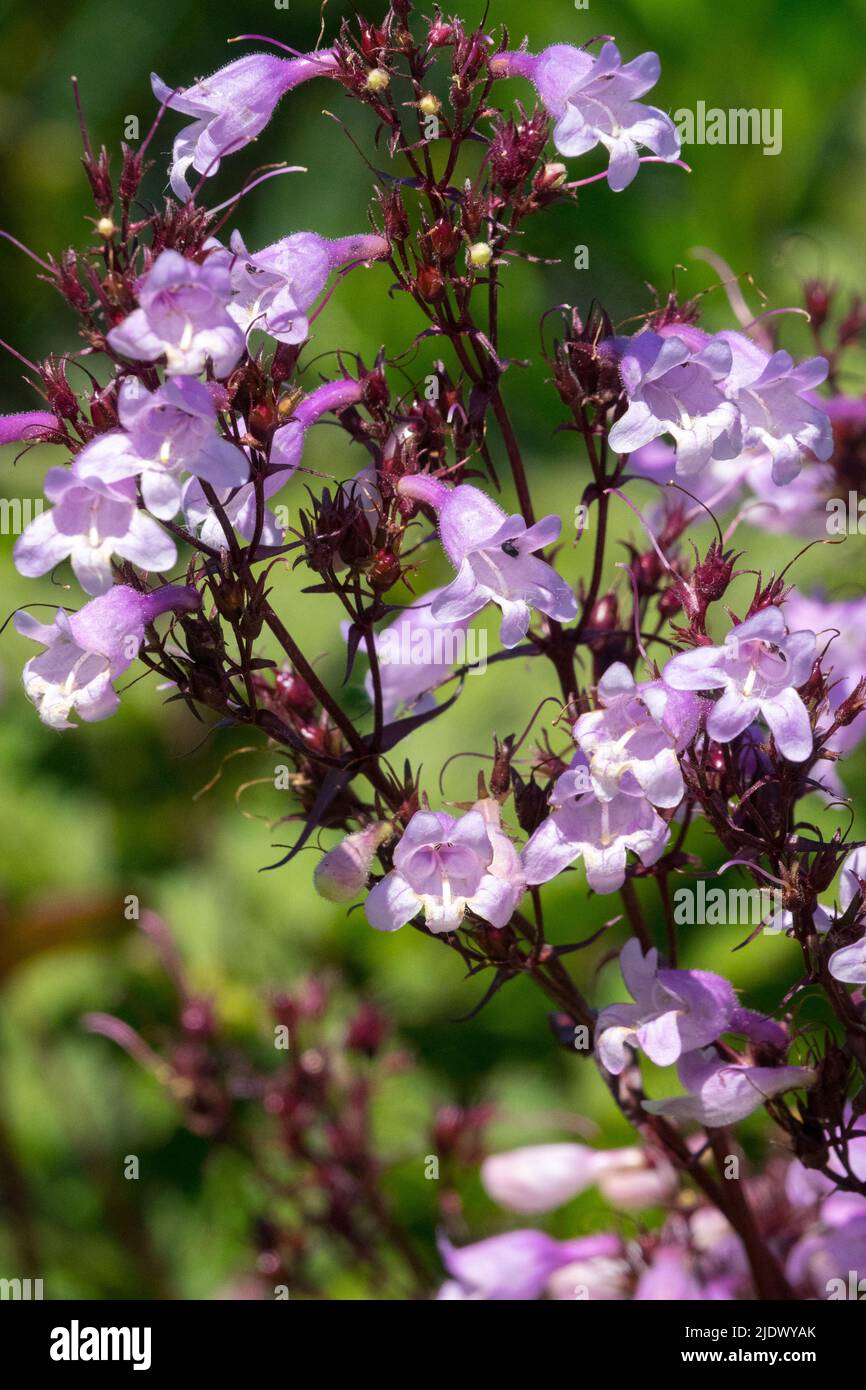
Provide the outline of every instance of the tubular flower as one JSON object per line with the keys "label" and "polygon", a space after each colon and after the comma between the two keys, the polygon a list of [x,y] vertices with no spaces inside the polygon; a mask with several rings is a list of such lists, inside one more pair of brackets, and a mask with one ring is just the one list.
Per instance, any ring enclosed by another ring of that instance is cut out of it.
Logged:
{"label": "tubular flower", "polygon": [[161,614],[171,610],[192,611],[201,605],[196,590],[171,585],[145,594],[125,586],[117,586],[70,615],[61,609],[51,624],[45,626],[21,611],[15,615],[15,629],[25,637],[42,644],[46,650],[26,663],[22,677],[27,697],[35,704],[42,721],[59,730],[74,727],[69,715],[75,711],[83,721],[92,722],[107,718],[117,710],[120,701],[112,684],[132,663],[141,647],[146,626]]}
{"label": "tubular flower", "polygon": [[133,359],[151,362],[164,356],[168,375],[199,375],[210,359],[216,377],[227,377],[242,355],[245,346],[243,333],[229,315],[226,307],[231,295],[230,273],[220,255],[210,255],[201,265],[170,249],[162,251],[136,285],[139,307],[108,334],[108,342],[115,351]]}
{"label": "tubular flower", "polygon": [[230,241],[232,255],[231,276],[233,297],[227,311],[244,332],[259,328],[278,341],[288,344],[303,343],[308,336],[310,326],[307,313],[323,290],[333,269],[355,262],[369,262],[388,255],[388,242],[376,235],[350,236],[331,241],[312,232],[294,233],[251,255],[237,230]]}
{"label": "tubular flower", "polygon": [[765,719],[783,756],[793,762],[805,761],[813,750],[813,739],[808,713],[797,690],[810,676],[816,648],[815,634],[808,630],[789,633],[781,610],[771,606],[731,629],[721,647],[699,647],[673,657],[664,668],[663,680],[677,690],[706,691],[722,689],[722,696],[710,709],[706,725],[709,736],[718,743],[726,743],[737,737],[758,717]]}
{"label": "tubular flower", "polygon": [[454,581],[439,593],[432,607],[432,616],[445,625],[470,618],[493,600],[502,612],[500,639],[505,647],[515,647],[527,633],[533,608],[558,621],[569,622],[577,613],[577,596],[553,568],[533,553],[557,541],[561,528],[560,518],[550,515],[529,528],[521,515],[506,516],[502,509],[480,490],[465,484],[452,489],[432,477],[417,475],[403,478],[397,488],[402,495],[427,503],[437,511],[441,544],[458,572]]}
{"label": "tubular flower", "polygon": [[459,821],[443,812],[416,811],[393,854],[394,869],[377,884],[366,899],[365,910],[370,926],[383,931],[396,931],[423,910],[427,926],[434,934],[456,931],[468,909],[495,927],[506,926],[524,890],[518,855],[487,807],[468,812]]}
{"label": "tubular flower", "polygon": [[522,75],[531,81],[555,122],[553,140],[560,153],[568,157],[584,155],[601,143],[609,154],[608,183],[615,193],[630,185],[639,170],[639,148],[646,147],[665,162],[679,158],[680,142],[675,126],[664,112],[637,100],[655,85],[661,72],[658,54],[647,52],[624,65],[616,43],[606,41],[596,59],[584,49],[568,45],[555,45],[536,55],[518,51],[497,55],[490,65],[495,76]]}
{"label": "tubular flower", "polygon": [[158,102],[195,119],[175,137],[170,177],[172,191],[184,202],[192,196],[187,179],[190,168],[203,177],[215,176],[223,157],[244,147],[257,137],[269,122],[280,99],[288,91],[313,77],[333,74],[337,62],[329,50],[288,60],[267,54],[251,54],[230,63],[210,76],[183,90],[170,89],[155,73],[151,75],[152,87]]}

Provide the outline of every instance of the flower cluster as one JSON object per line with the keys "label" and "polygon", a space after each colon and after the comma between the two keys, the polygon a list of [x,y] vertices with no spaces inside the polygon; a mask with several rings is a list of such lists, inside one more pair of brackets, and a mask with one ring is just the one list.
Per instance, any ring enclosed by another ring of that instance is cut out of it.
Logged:
{"label": "flower cluster", "polygon": [[[463,1249],[443,1237],[449,1297],[528,1298],[576,1283],[613,1297],[820,1297],[815,1274],[861,1256],[865,1178],[857,1126],[866,1075],[866,854],[838,803],[838,764],[866,733],[862,603],[799,593],[729,544],[743,520],[812,513],[841,481],[866,495],[866,404],[838,393],[839,359],[863,335],[866,315],[852,308],[831,344],[814,284],[804,290],[812,318],[811,356],[781,348],[782,317],[753,318],[732,298],[734,329],[711,333],[675,294],[622,320],[639,328],[626,338],[601,306],[550,310],[541,326],[553,411],[586,456],[556,475],[558,510],[536,513],[532,483],[543,446],[526,447],[509,411],[509,371],[525,354],[504,338],[499,303],[533,244],[535,220],[555,204],[574,214],[577,188],[562,161],[605,147],[610,189],[625,190],[643,162],[678,164],[679,144],[669,117],[640,100],[660,77],[655,53],[623,61],[615,42],[512,51],[507,37],[437,15],[416,34],[408,0],[393,0],[382,25],[344,25],[330,46],[292,59],[254,52],[183,90],[154,79],[159,131],[171,110],[193,119],[175,138],[166,203],[139,219],[146,148],[125,152],[117,188],[85,132],[85,167],[97,207],[97,244],[40,264],[79,321],[89,387],[69,385],[70,352],[33,366],[43,408],[0,418],[0,441],[63,451],[44,478],[48,507],[17,540],[14,563],[34,579],[68,563],[89,600],[45,626],[19,612],[16,627],[45,648],[24,667],[24,690],[53,729],[107,717],[118,707],[117,679],[137,658],[200,717],[255,738],[287,763],[298,834],[286,857],[319,846],[314,888],[385,934],[410,925],[490,981],[485,998],[525,976],[552,1002],[554,1035],[594,1063],[644,1146],[601,1157],[569,1146],[489,1162],[489,1190],[524,1213],[545,1210],[592,1181],[621,1205],[667,1204],[667,1223],[635,1253],[618,1234],[595,1230],[563,1243],[526,1229]],[[291,231],[253,252],[231,222],[262,177],[212,208],[201,192],[262,131],[292,87],[321,76],[369,112],[397,173],[377,173],[367,232]],[[763,1013],[741,1004],[733,980],[679,962],[701,939],[680,940],[670,890],[718,867],[708,844],[759,893],[771,884],[780,901],[748,922],[743,945],[770,953],[796,946],[803,968]],[[445,804],[411,736],[461,708],[469,671],[506,683],[516,661],[544,673],[546,701],[524,710],[513,676],[518,735],[491,730],[492,754],[465,753],[463,799]],[[361,267],[418,312],[419,331],[396,358],[341,352],[324,382],[314,334],[329,295]],[[764,1178],[754,1173],[735,1204],[711,1169],[726,1130],[762,1107],[788,1147],[789,1197],[763,1231],[748,1204]],[[591,937],[563,944],[546,939],[545,904],[564,901],[575,919],[592,895],[620,895]],[[353,704],[297,637],[293,615],[302,603],[329,625]],[[600,966],[617,955],[633,1003],[594,1003],[599,970],[577,968],[602,934]],[[678,1071],[681,1093],[647,1098],[641,1058]],[[498,616],[498,650],[482,665],[467,653],[484,612]],[[303,463],[311,429],[333,425],[326,475]],[[272,1092],[288,1127],[308,1080],[295,1076]],[[708,545],[698,523],[738,502],[743,508]],[[529,80],[542,106],[511,105],[506,78]],[[801,1006],[819,993],[824,1032],[800,1027]],[[626,561],[612,559],[612,515],[626,535]],[[563,517],[581,514],[573,544],[562,545]],[[657,903],[664,946],[647,923],[648,904]],[[802,800],[823,794],[821,823]],[[563,326],[548,352],[550,315]]]}

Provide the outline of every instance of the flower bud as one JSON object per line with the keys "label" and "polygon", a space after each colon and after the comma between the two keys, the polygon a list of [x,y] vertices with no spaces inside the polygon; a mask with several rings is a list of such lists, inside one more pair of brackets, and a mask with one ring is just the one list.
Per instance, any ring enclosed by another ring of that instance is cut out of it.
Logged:
{"label": "flower bud", "polygon": [[374,68],[368,73],[366,81],[366,87],[369,92],[376,94],[383,92],[389,87],[390,81],[390,74],[385,70],[381,68]]}
{"label": "flower bud", "polygon": [[96,224],[96,230],[98,235],[105,240],[109,240],[115,235],[115,225],[112,219],[107,216],[102,216]]}
{"label": "flower bud", "polygon": [[425,93],[422,97],[419,103],[419,109],[424,116],[433,116],[438,114],[441,110],[441,100],[433,93]]}
{"label": "flower bud", "polygon": [[379,847],[391,836],[391,826],[384,822],[376,822],[362,830],[346,836],[338,845],[324,855],[314,871],[314,886],[319,895],[331,902],[339,903],[348,902],[357,896],[365,887],[374,855]]}
{"label": "flower bud", "polygon": [[423,266],[419,269],[416,279],[416,287],[422,298],[430,302],[434,302],[442,298],[445,292],[445,282],[439,270],[433,266]]}
{"label": "flower bud", "polygon": [[493,251],[490,245],[485,242],[477,242],[470,247],[467,254],[467,258],[470,266],[475,269],[483,269],[490,265],[493,258]]}
{"label": "flower bud", "polygon": [[557,162],[545,164],[534,180],[535,190],[541,192],[549,192],[557,190],[565,184],[567,176],[567,169],[564,164]]}

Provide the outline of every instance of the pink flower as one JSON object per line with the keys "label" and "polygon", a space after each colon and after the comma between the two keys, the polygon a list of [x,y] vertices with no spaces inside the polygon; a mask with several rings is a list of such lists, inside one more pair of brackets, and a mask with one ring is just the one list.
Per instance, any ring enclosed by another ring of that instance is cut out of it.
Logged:
{"label": "pink flower", "polygon": [[551,798],[552,811],[532,835],[521,856],[527,882],[532,885],[548,882],[579,857],[583,858],[589,885],[596,893],[610,893],[620,888],[625,880],[628,851],[636,854],[647,868],[662,855],[669,836],[668,826],[645,797],[620,792],[608,800],[600,801],[589,788],[588,771],[583,762],[558,777]]}

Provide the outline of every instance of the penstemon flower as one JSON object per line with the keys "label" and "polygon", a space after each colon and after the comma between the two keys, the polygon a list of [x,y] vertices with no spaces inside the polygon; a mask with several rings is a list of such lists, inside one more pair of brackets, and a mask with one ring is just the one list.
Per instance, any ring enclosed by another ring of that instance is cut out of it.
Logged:
{"label": "penstemon flower", "polygon": [[256,138],[269,122],[282,95],[312,77],[333,74],[336,64],[332,53],[323,51],[293,59],[283,59],[267,54],[254,54],[238,59],[190,87],[179,89],[170,88],[154,73],[151,78],[154,94],[159,102],[195,120],[176,137],[171,170],[171,188],[178,197],[186,201],[191,195],[188,179],[191,169],[204,178],[216,175],[223,157],[238,150]]}
{"label": "penstemon flower", "polygon": [[195,590],[170,586],[146,594],[118,585],[70,615],[61,609],[52,623],[45,626],[24,613],[16,613],[15,628],[24,636],[43,645],[46,651],[28,661],[24,669],[25,692],[37,707],[41,720],[57,729],[73,727],[69,715],[74,712],[87,723],[107,718],[115,712],[120,702],[112,682],[132,665],[144,640],[145,629],[158,615],[172,610],[193,611],[201,602]]}
{"label": "penstemon flower", "polygon": [[551,115],[557,119],[552,138],[559,152],[568,157],[584,155],[601,143],[609,153],[608,181],[613,192],[623,191],[633,180],[639,170],[639,148],[646,147],[664,161],[676,160],[680,153],[680,141],[672,121],[660,110],[637,101],[657,83],[661,71],[658,55],[649,52],[623,65],[616,43],[606,41],[596,59],[585,50],[569,45],[556,45],[535,56],[525,52],[498,54],[493,65],[495,75],[527,77],[534,85]]}
{"label": "penstemon flower", "polygon": [[500,639],[506,647],[515,646],[527,633],[533,608],[560,622],[568,622],[577,614],[577,597],[549,565],[534,554],[559,539],[561,520],[552,515],[529,527],[521,516],[508,517],[487,495],[466,484],[452,490],[434,478],[415,476],[403,479],[398,487],[402,496],[425,502],[437,511],[439,535],[447,555],[458,570],[455,580],[439,593],[432,606],[432,616],[442,623],[458,622],[473,616],[492,601],[502,610]]}
{"label": "penstemon flower", "polygon": [[[617,325],[601,305],[548,309],[538,334],[499,311],[509,292],[520,302],[524,258],[544,285],[536,228],[552,206],[577,207],[565,159],[605,149],[609,190],[626,190],[641,163],[679,162],[674,123],[643,100],[661,69],[654,52],[624,59],[614,42],[513,50],[493,18],[413,20],[411,0],[391,0],[381,23],[346,21],[328,47],[289,58],[254,52],[181,90],[153,78],[159,104],[192,119],[174,140],[168,199],[150,196],[143,147],[125,150],[118,178],[84,136],[96,244],[39,263],[75,317],[84,348],[73,373],[69,342],[33,368],[34,407],[0,417],[0,443],[31,466],[45,444],[63,447],[43,479],[48,507],[26,525],[13,550],[19,573],[37,579],[65,562],[89,600],[41,624],[19,610],[14,626],[42,648],[23,668],[24,693],[53,730],[110,717],[119,705],[118,681],[136,662],[219,736],[278,757],[286,776],[273,823],[298,824],[285,854],[311,860],[311,891],[348,909],[344,930],[392,933],[411,924],[410,949],[454,951],[470,982],[485,982],[474,1012],[523,977],[549,1001],[552,1038],[601,1076],[600,1101],[636,1132],[621,1149],[557,1141],[486,1155],[484,1105],[437,1115],[430,1143],[450,1164],[440,1203],[443,1299],[823,1298],[822,1281],[866,1270],[862,1097],[866,1072],[866,850],[832,796],[859,783],[846,758],[863,740],[866,699],[862,597],[809,598],[794,589],[796,549],[779,577],[761,572],[760,531],[846,538],[845,570],[858,574],[857,496],[866,492],[866,401],[840,391],[866,324],[862,300],[837,315],[832,286],[804,285],[812,355],[793,355],[802,319],[751,311],[721,261],[707,253],[729,292],[731,327],[710,334],[701,324],[703,295],[624,305]],[[433,1296],[430,1272],[378,1189],[391,1167],[373,1149],[368,1083],[351,1058],[376,1059],[387,1025],[371,1005],[352,1018],[339,1047],[295,1042],[325,1011],[327,989],[317,980],[273,1005],[292,1047],[271,1076],[217,1048],[214,1010],[185,989],[177,1046],[164,1059],[120,1019],[92,1015],[88,1027],[122,1044],[171,1090],[195,1132],[215,1142],[253,1095],[276,1117],[301,1213],[311,1213],[302,1240],[276,1211],[264,1267],[315,1292],[314,1238],[330,1227],[373,1275],[417,1296]],[[214,207],[199,199],[210,177],[265,129],[288,90],[319,75],[339,84],[347,107],[373,120],[371,207],[352,207],[333,235],[275,224],[265,245],[243,230],[247,201],[284,167],[242,171],[234,195]],[[589,1231],[525,1229],[470,1240],[452,1177],[480,1164],[482,1188],[507,1210],[538,1217],[590,1190],[616,1212],[656,1212],[626,1240],[593,1205]],[[759,957],[763,1012],[740,1003],[742,955],[710,948],[706,930],[729,929],[673,910],[700,871],[746,879],[729,897],[730,944]],[[348,301],[361,268],[381,293],[381,349],[366,361],[350,338],[351,313],[331,323],[351,340],[316,339],[338,285]],[[559,467],[511,415],[518,364],[546,397],[550,428],[579,445]],[[487,679],[488,742],[448,759],[448,792],[430,762],[463,718],[470,673]],[[749,1161],[733,1201],[723,1162],[736,1137],[723,1133],[762,1108],[774,1131],[763,1171]],[[500,610],[499,637],[474,660],[472,621],[492,604]],[[646,1099],[647,1066],[677,1067],[681,1094]],[[603,1003],[600,969],[617,957],[631,1002]],[[504,77],[528,80],[543,106],[512,105]],[[404,340],[394,341],[391,300],[416,317]],[[583,930],[589,894],[619,895]],[[145,926],[180,979],[164,927]],[[784,938],[795,941],[801,964],[780,975]],[[548,506],[532,496],[544,471]],[[803,799],[824,792],[820,816]]]}
{"label": "penstemon flower", "polygon": [[805,630],[789,633],[780,608],[770,607],[732,628],[721,647],[703,646],[672,658],[664,668],[664,680],[677,690],[708,691],[721,689],[722,696],[712,707],[707,718],[707,732],[717,742],[728,743],[758,718],[762,717],[767,723],[783,756],[793,761],[804,761],[813,750],[813,737],[808,713],[797,688],[805,684],[811,672],[816,648],[815,633]]}

